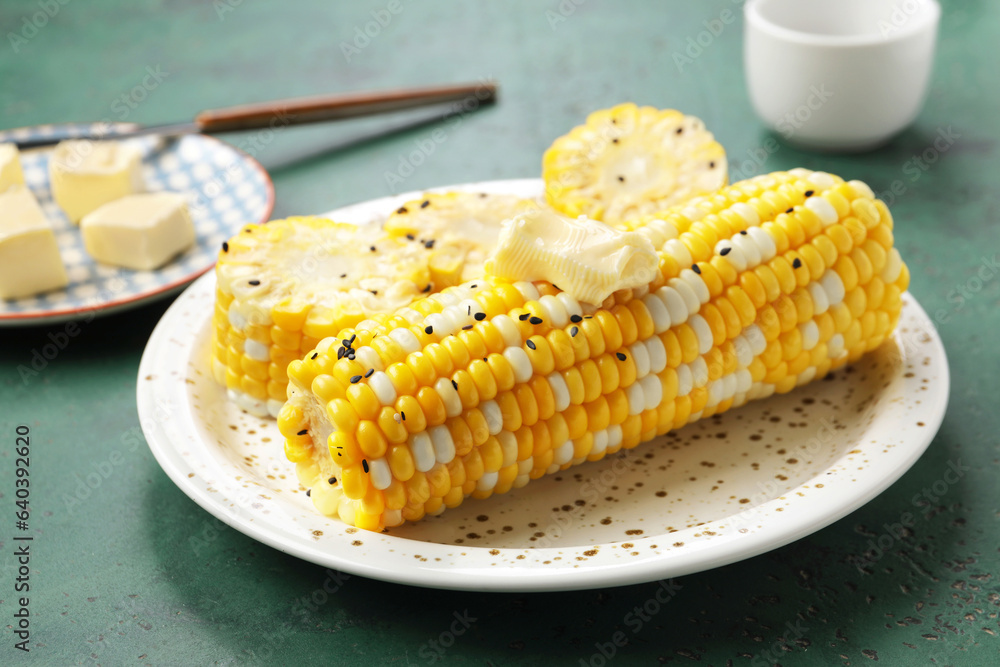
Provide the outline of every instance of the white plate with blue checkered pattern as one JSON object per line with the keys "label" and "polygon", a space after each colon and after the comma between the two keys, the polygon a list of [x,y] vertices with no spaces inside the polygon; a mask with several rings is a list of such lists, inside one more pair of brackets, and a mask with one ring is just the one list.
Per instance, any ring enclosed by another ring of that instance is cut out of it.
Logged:
{"label": "white plate with blue checkered pattern", "polygon": [[[87,255],[78,227],[70,222],[53,200],[50,189],[48,163],[52,149],[27,150],[20,155],[26,182],[53,226],[69,279],[68,287],[60,290],[18,300],[0,300],[0,327],[45,324],[110,313],[129,308],[175,293],[214,265],[220,245],[243,225],[266,222],[273,208],[274,190],[269,175],[257,161],[233,147],[216,139],[200,135],[188,135],[170,140],[152,137],[131,140],[143,150],[143,175],[147,191],[166,190],[185,193],[197,236],[195,245],[158,270],[136,271],[100,264]],[[49,137],[69,138],[101,129],[92,124],[60,124],[0,131],[0,142]],[[111,133],[123,131],[134,126],[123,124],[102,128]]]}

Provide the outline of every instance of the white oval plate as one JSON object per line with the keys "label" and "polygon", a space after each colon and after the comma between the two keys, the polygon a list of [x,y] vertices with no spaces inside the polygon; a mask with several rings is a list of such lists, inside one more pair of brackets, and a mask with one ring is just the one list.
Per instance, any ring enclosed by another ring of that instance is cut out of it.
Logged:
{"label": "white oval plate", "polygon": [[[176,292],[213,266],[221,243],[246,224],[266,222],[273,208],[274,190],[269,176],[256,160],[232,146],[212,137],[200,135],[187,135],[168,141],[151,137],[128,139],[143,151],[143,178],[148,191],[168,190],[185,193],[196,232],[196,244],[158,270],[136,271],[101,264],[93,260],[86,251],[78,226],[70,223],[52,197],[49,180],[48,163],[53,148],[31,149],[20,154],[26,184],[35,196],[53,227],[70,282],[66,288],[31,297],[14,300],[0,300],[0,327],[39,325],[107,314],[134,307]],[[129,124],[98,125],[82,124],[64,124],[22,128],[0,132],[0,142],[38,138],[72,138],[85,132],[103,130],[111,134],[132,128]]]}
{"label": "white oval plate", "polygon": [[[488,591],[537,591],[583,589],[639,583],[705,570],[761,554],[819,530],[875,497],[903,474],[924,451],[944,419],[950,377],[944,350],[928,317],[910,294],[904,295],[903,317],[894,339],[850,368],[791,392],[707,419],[632,450],[531,482],[526,487],[483,501],[471,500],[436,517],[379,534],[360,531],[316,513],[282,453],[282,439],[274,422],[249,416],[231,404],[208,372],[215,275],[200,278],[171,306],[151,336],[140,365],[137,396],[140,420],[150,447],[163,469],[188,496],[216,517],[252,538],[313,563],[376,579],[437,588]],[[363,223],[380,218],[419,192],[362,203],[333,213],[336,218]],[[539,196],[541,182],[533,179],[450,187]]]}

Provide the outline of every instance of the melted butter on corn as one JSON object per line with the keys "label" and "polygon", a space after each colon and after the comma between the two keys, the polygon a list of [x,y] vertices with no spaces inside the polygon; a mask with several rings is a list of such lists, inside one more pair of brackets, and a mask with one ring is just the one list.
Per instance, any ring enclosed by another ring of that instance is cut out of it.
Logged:
{"label": "melted butter on corn", "polygon": [[598,305],[615,291],[636,287],[648,283],[656,272],[659,260],[651,242],[640,233],[620,231],[582,215],[574,219],[540,209],[534,212],[518,215],[504,223],[497,249],[485,265],[486,274],[503,279],[536,281],[544,280],[557,285],[566,293],[581,302]]}
{"label": "melted butter on corn", "polygon": [[497,243],[502,223],[515,215],[540,208],[537,202],[511,195],[468,192],[449,192],[445,193],[428,193],[418,199],[405,203],[390,215],[384,226],[386,233],[425,244],[430,243],[432,252],[429,259],[430,269],[436,285],[441,288],[479,277],[483,271],[483,264]]}
{"label": "melted butter on corn", "polygon": [[657,249],[658,269],[646,285],[617,291],[594,308],[545,281],[487,278],[444,289],[389,315],[377,315],[318,343],[310,354],[288,366],[289,398],[278,417],[287,455],[320,511],[363,529],[378,530],[438,513],[472,498],[483,498],[528,484],[530,480],[635,446],[691,422],[822,377],[883,343],[898,321],[909,274],[893,245],[893,220],[887,208],[864,184],[805,169],[756,177],[634,223],[633,228]]}

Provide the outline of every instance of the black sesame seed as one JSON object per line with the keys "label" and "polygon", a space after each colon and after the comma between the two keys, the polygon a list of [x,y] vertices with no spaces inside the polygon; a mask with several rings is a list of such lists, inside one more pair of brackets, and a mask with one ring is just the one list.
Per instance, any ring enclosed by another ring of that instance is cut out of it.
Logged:
{"label": "black sesame seed", "polygon": [[343,347],[348,348],[351,346],[351,342],[353,342],[349,339],[342,339],[342,343]]}
{"label": "black sesame seed", "polygon": [[747,231],[745,230],[741,230],[740,233],[742,235],[747,235]]}
{"label": "black sesame seed", "polygon": [[368,378],[373,374],[374,370],[373,368],[370,368],[364,375],[365,378]]}
{"label": "black sesame seed", "polygon": [[369,290],[372,294],[377,296],[378,295],[378,291],[376,290]]}
{"label": "black sesame seed", "polygon": [[807,190],[804,194],[806,197],[810,197],[814,194],[814,190]]}
{"label": "black sesame seed", "polygon": [[575,326],[571,328],[570,333],[571,337],[575,337],[579,331],[578,327]]}
{"label": "black sesame seed", "polygon": [[469,306],[467,306],[467,315],[471,315],[471,305]]}
{"label": "black sesame seed", "polygon": [[426,334],[432,334],[433,332],[433,327],[429,325],[424,329]]}
{"label": "black sesame seed", "polygon": [[462,327],[462,330],[469,330],[473,329],[474,325],[470,324],[469,324]]}
{"label": "black sesame seed", "polygon": [[311,488],[309,489],[307,489],[306,494],[307,497],[310,497],[311,495]]}
{"label": "black sesame seed", "polygon": [[616,144],[619,143],[619,139],[617,138],[613,138],[612,141],[612,143]]}
{"label": "black sesame seed", "polygon": [[582,317],[580,315],[574,314],[570,316],[570,321],[574,323],[578,323],[582,321]]}
{"label": "black sesame seed", "polygon": [[376,252],[376,246],[373,245],[369,247],[371,252]]}
{"label": "black sesame seed", "polygon": [[458,388],[457,380],[456,382],[453,378],[452,382],[453,388],[457,390]]}
{"label": "black sesame seed", "polygon": [[339,347],[337,356],[339,361],[344,355],[345,351],[346,351],[344,347]]}
{"label": "black sesame seed", "polygon": [[356,355],[355,356],[355,352],[352,348],[346,352],[346,357],[350,360],[354,360]]}
{"label": "black sesame seed", "polygon": [[695,273],[700,275],[701,274],[701,270],[697,264],[692,264],[692,269]]}
{"label": "black sesame seed", "polygon": [[308,431],[307,429],[303,429],[296,433],[300,436],[305,435],[309,432]]}
{"label": "black sesame seed", "polygon": [[799,258],[795,258],[792,264],[793,268],[799,268],[802,266],[802,262]]}
{"label": "black sesame seed", "polygon": [[678,127],[675,132],[678,136],[679,135],[683,133],[683,129],[682,127]]}
{"label": "black sesame seed", "polygon": [[529,322],[534,325],[537,325],[542,324],[543,321],[541,317],[533,316],[529,318]]}
{"label": "black sesame seed", "polygon": [[254,279],[247,282],[252,286],[256,286],[260,285],[260,280],[258,280]]}
{"label": "black sesame seed", "polygon": [[429,284],[422,290],[423,293],[427,293],[431,291],[433,285]]}
{"label": "black sesame seed", "polygon": [[424,244],[425,248],[430,249],[432,249],[435,243],[435,239],[429,239],[431,240],[427,240]]}
{"label": "black sesame seed", "polygon": [[585,316],[584,319],[593,319],[593,316],[591,315],[587,315],[589,316]]}
{"label": "black sesame seed", "polygon": [[477,312],[474,317],[476,321],[481,321],[485,319],[486,317],[486,313],[482,312]]}
{"label": "black sesame seed", "polygon": [[400,411],[401,419],[405,421],[406,420],[405,413],[404,411]]}
{"label": "black sesame seed", "polygon": [[362,376],[360,375],[355,375],[350,378],[350,383],[355,384],[359,382],[362,378]]}
{"label": "black sesame seed", "polygon": [[723,256],[727,255],[731,251],[731,247],[725,247],[720,250],[720,255]]}
{"label": "black sesame seed", "polygon": [[351,336],[351,337],[348,341],[348,346],[351,346],[356,339],[356,334],[355,334]]}
{"label": "black sesame seed", "polygon": [[523,321],[527,320],[530,316],[530,314],[528,313],[524,313],[520,315],[519,316],[519,321]]}
{"label": "black sesame seed", "polygon": [[421,203],[420,208],[426,208],[430,204],[429,200],[425,200],[425,201]]}
{"label": "black sesame seed", "polygon": [[340,273],[340,278],[345,278],[347,277],[347,273],[342,273],[341,275]]}
{"label": "black sesame seed", "polygon": [[315,359],[317,358],[318,354],[318,352],[314,352],[310,358],[314,360]]}
{"label": "black sesame seed", "polygon": [[405,206],[398,209],[397,209],[396,213],[400,214],[404,214],[408,212],[408,210]]}
{"label": "black sesame seed", "polygon": [[616,179],[620,182],[624,182],[625,180],[624,176],[619,175]]}
{"label": "black sesame seed", "polygon": [[368,463],[366,459],[363,459],[362,462],[363,469],[365,473],[369,473],[369,467]]}
{"label": "black sesame seed", "polygon": [[412,241],[413,239],[414,241],[415,237],[413,234],[407,234],[406,237],[407,239]]}
{"label": "black sesame seed", "polygon": [[788,213],[792,213],[794,209],[794,207],[790,207],[785,211],[786,215]]}
{"label": "black sesame seed", "polygon": [[249,228],[244,228],[243,232],[244,231],[246,233],[252,233],[253,229],[248,227]]}
{"label": "black sesame seed", "polygon": [[331,476],[328,480],[328,483],[331,484],[331,485],[336,483],[336,477]]}
{"label": "black sesame seed", "polygon": [[715,163],[714,161],[710,161],[709,164],[709,168],[713,168],[715,167]]}
{"label": "black sesame seed", "polygon": [[621,352],[617,352],[616,355],[619,360],[624,361],[625,361],[627,357],[626,356],[625,354]]}
{"label": "black sesame seed", "polygon": [[473,284],[469,287],[472,289],[476,289],[478,286],[477,284]]}
{"label": "black sesame seed", "polygon": [[222,244],[222,248],[223,252],[228,252],[229,250],[229,246],[228,242],[224,241]]}
{"label": "black sesame seed", "polygon": [[529,349],[534,350],[536,349],[536,346],[534,342],[530,340],[529,340],[525,342],[527,343],[526,344]]}

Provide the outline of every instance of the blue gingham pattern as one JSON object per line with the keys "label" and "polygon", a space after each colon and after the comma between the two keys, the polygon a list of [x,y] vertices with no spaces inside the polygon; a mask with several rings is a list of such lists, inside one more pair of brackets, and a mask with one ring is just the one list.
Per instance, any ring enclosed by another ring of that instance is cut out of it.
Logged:
{"label": "blue gingham pattern", "polygon": [[[222,242],[235,234],[242,225],[266,222],[273,204],[273,188],[267,174],[256,161],[225,143],[199,135],[189,135],[173,140],[151,137],[131,139],[143,151],[143,176],[147,192],[165,190],[185,193],[197,236],[195,245],[160,269],[152,271],[135,271],[96,263],[86,252],[79,228],[70,222],[53,200],[50,189],[48,166],[52,148],[31,150],[20,153],[26,183],[37,199],[54,229],[70,283],[65,289],[17,300],[0,300],[0,325],[28,324],[83,317],[94,311],[109,310],[140,303],[186,284],[213,265]],[[0,142],[41,137],[71,138],[97,128],[86,123],[22,128],[0,132]],[[119,125],[119,131],[130,126]]]}

